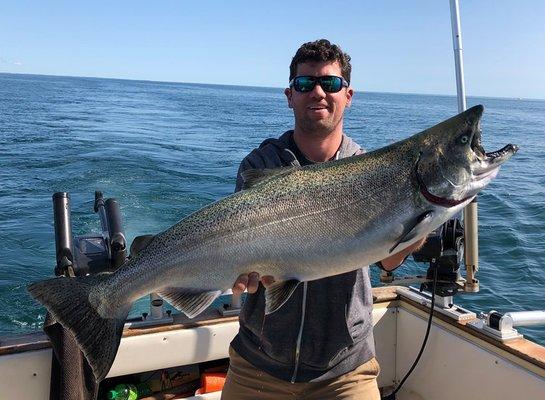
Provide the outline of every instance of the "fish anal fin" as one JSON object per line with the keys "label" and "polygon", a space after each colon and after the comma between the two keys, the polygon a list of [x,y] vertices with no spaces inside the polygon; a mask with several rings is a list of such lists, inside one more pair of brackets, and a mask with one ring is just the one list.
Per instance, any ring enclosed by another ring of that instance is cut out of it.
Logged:
{"label": "fish anal fin", "polygon": [[427,211],[418,216],[413,225],[396,243],[389,251],[390,254],[395,253],[395,250],[407,243],[418,237],[424,237],[426,232],[430,231],[430,225],[433,219],[433,211]]}
{"label": "fish anal fin", "polygon": [[194,318],[201,313],[212,304],[212,302],[220,296],[222,292],[221,290],[205,291],[195,289],[168,287],[159,291],[158,294],[166,300],[177,309],[182,312],[190,318]]}
{"label": "fish anal fin", "polygon": [[265,291],[265,314],[270,314],[274,312],[280,308],[289,298],[293,293],[297,287],[301,282],[293,278],[292,280],[277,282],[267,287]]}
{"label": "fish anal fin", "polygon": [[282,167],[271,169],[248,169],[242,172],[241,174],[243,181],[243,189],[247,189],[255,186],[273,177],[283,175],[292,171],[297,168],[292,166]]}

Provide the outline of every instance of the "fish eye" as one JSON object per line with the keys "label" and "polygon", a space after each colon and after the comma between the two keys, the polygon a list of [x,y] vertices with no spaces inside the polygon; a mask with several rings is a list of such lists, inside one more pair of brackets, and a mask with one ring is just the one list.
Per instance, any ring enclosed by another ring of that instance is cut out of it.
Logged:
{"label": "fish eye", "polygon": [[463,145],[465,145],[469,143],[470,139],[470,135],[469,133],[465,133],[467,134],[463,134],[459,139],[459,142]]}

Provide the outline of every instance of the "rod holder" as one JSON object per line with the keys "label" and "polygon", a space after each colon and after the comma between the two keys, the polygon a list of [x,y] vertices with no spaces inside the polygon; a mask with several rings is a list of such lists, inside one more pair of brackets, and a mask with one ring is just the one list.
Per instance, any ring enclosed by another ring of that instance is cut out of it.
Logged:
{"label": "rod holder", "polygon": [[469,292],[479,292],[479,280],[475,277],[478,270],[478,205],[476,197],[464,210],[464,244],[465,248],[464,249],[466,272],[466,281],[464,285],[464,291]]}
{"label": "rod holder", "polygon": [[151,293],[150,296],[150,314],[147,318],[156,319],[160,319],[164,317],[164,308],[163,303],[164,305],[163,299],[156,293]]}
{"label": "rod holder", "polygon": [[535,310],[533,311],[528,311],[510,312],[503,314],[493,311],[490,312],[487,317],[487,325],[495,329],[502,331],[510,330],[515,327],[528,326],[536,326],[545,325],[545,311],[541,310]]}
{"label": "rod holder", "polygon": [[130,328],[138,328],[163,325],[172,324],[174,320],[170,310],[165,311],[164,306],[164,300],[156,293],[150,293],[150,311],[143,313],[141,317],[126,320],[125,327]]}
{"label": "rod holder", "polygon": [[225,317],[230,316],[236,316],[240,314],[241,308],[241,295],[236,295],[232,294],[232,290],[230,289],[223,294],[225,295],[231,295],[231,301],[229,304],[225,304],[221,307],[218,310],[221,315]]}
{"label": "rod holder", "polygon": [[56,249],[56,264],[55,273],[57,276],[66,275],[74,276],[74,268],[73,243],[72,231],[71,214],[70,197],[67,192],[55,192],[52,197],[54,218],[55,241]]}
{"label": "rod holder", "polygon": [[487,314],[482,313],[473,321],[468,322],[467,326],[480,332],[494,339],[504,342],[515,340],[522,339],[523,335],[518,332],[514,327],[535,326],[545,326],[545,310],[510,312],[503,314],[493,310]]}
{"label": "rod holder", "polygon": [[105,208],[108,224],[108,229],[111,253],[111,266],[114,271],[126,261],[127,255],[127,245],[125,236],[122,227],[121,213],[118,201],[115,199],[111,198],[106,200],[105,204]]}

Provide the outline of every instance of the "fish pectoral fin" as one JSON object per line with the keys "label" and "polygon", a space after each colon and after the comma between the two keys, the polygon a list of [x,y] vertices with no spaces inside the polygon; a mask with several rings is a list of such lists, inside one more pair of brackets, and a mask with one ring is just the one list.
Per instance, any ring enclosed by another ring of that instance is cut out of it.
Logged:
{"label": "fish pectoral fin", "polygon": [[164,288],[157,293],[177,309],[182,312],[190,318],[193,318],[201,313],[212,304],[212,302],[222,294],[222,290],[204,291],[196,289],[170,287],[168,288]]}
{"label": "fish pectoral fin", "polygon": [[294,279],[290,280],[277,282],[267,287],[265,291],[265,314],[270,314],[274,312],[280,308],[289,298],[301,282],[301,281]]}
{"label": "fish pectoral fin", "polygon": [[433,211],[427,211],[418,216],[414,224],[396,243],[389,251],[390,254],[394,253],[397,248],[406,243],[409,242],[415,238],[420,236],[424,236],[426,231],[430,230],[429,228],[433,218]]}
{"label": "fish pectoral fin", "polygon": [[270,169],[249,169],[242,172],[241,176],[243,180],[243,189],[247,189],[255,186],[262,182],[263,182],[272,177],[277,176],[283,175],[292,171],[298,167],[290,166],[287,167],[283,167]]}

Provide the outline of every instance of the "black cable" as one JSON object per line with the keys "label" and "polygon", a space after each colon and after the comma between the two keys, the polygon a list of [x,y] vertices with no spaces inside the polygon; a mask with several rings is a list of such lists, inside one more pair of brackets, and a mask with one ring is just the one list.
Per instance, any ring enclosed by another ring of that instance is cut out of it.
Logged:
{"label": "black cable", "polygon": [[421,357],[426,346],[429,335],[431,328],[433,316],[434,307],[435,303],[435,293],[436,289],[438,268],[437,269],[437,265],[434,269],[434,273],[431,302],[430,311],[426,333],[420,350],[413,364],[402,380],[394,391],[385,397],[382,397],[381,400],[394,400],[397,398],[395,396],[415,368]]}

